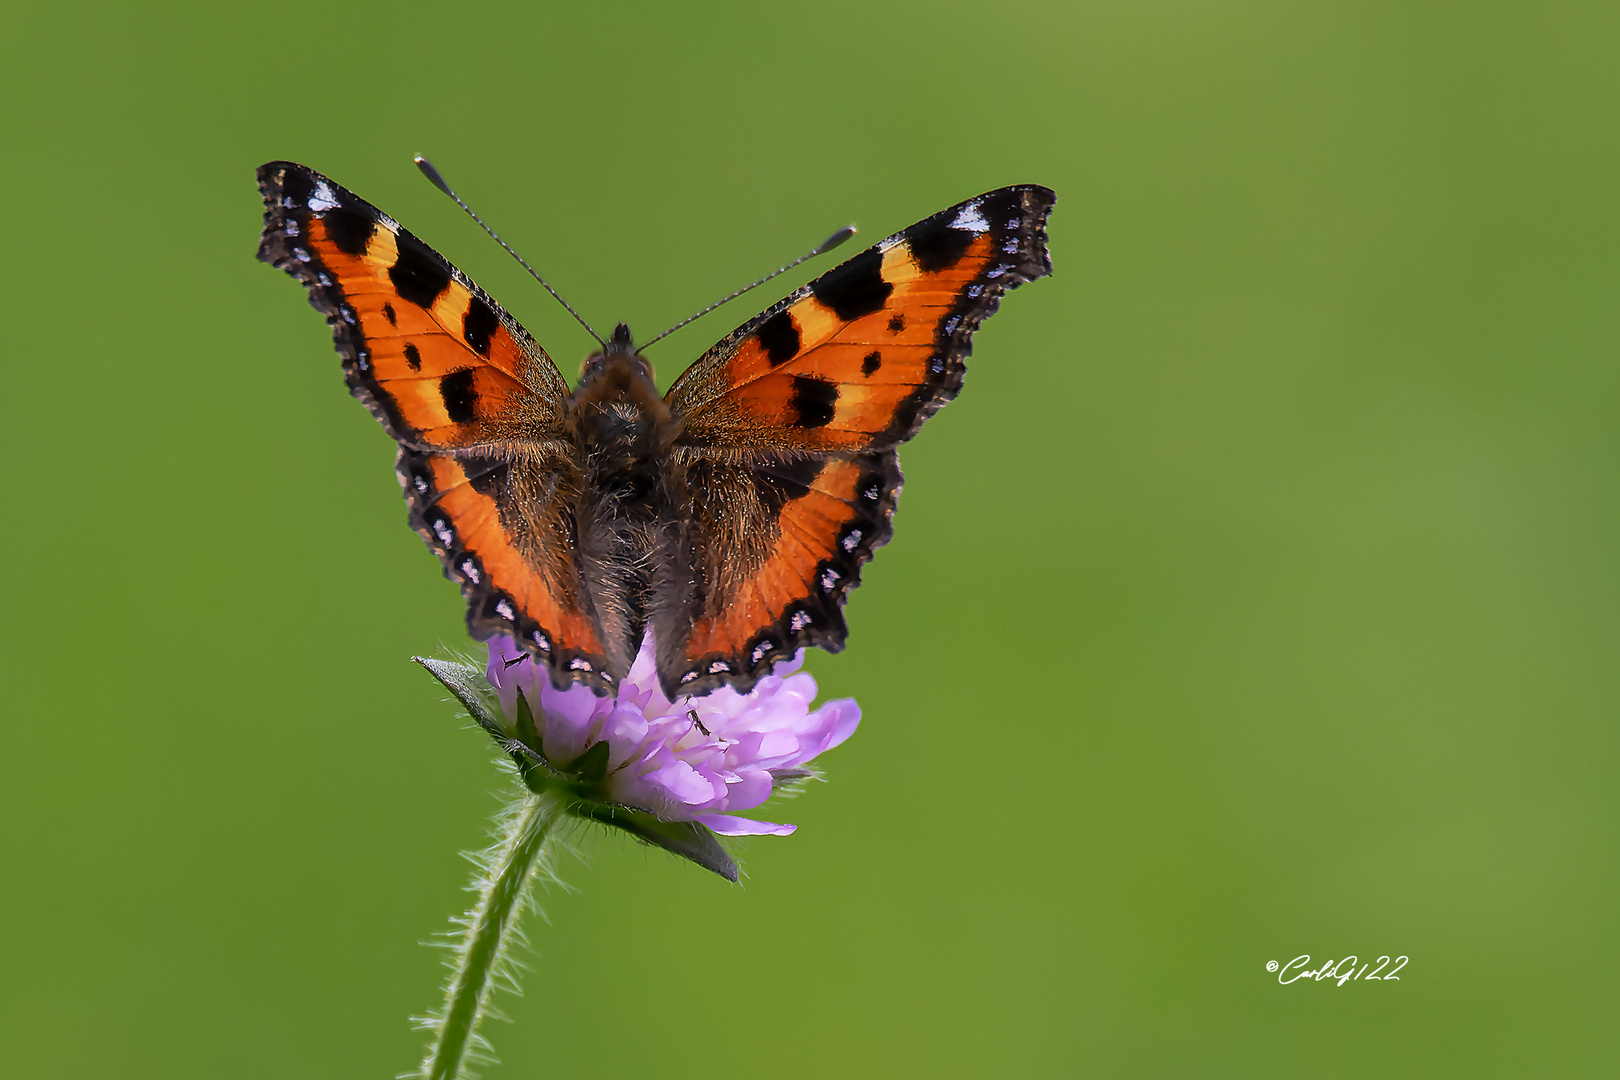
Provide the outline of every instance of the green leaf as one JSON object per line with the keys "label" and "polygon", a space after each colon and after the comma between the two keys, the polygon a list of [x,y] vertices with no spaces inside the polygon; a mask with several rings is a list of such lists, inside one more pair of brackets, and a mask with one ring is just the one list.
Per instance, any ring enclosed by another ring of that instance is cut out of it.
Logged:
{"label": "green leaf", "polygon": [[665,821],[648,812],[614,804],[581,801],[567,807],[570,814],[625,830],[639,839],[694,862],[732,882],[738,881],[738,869],[713,832],[699,823],[687,821]]}

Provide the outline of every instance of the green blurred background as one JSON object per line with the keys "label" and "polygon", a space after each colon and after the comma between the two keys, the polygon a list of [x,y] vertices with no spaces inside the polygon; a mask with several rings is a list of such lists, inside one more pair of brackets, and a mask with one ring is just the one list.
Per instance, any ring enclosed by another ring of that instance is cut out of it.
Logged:
{"label": "green blurred background", "polygon": [[[809,659],[827,695],[856,695],[865,726],[823,762],[830,781],[779,811],[800,833],[738,843],[742,888],[616,836],[588,835],[532,930],[535,971],[489,1033],[504,1061],[489,1076],[1612,1076],[1620,1040],[1607,957],[1616,946],[1617,477],[1620,11],[1613,3],[830,3],[813,5],[15,5],[5,14],[4,439],[11,483],[0,592],[0,1069],[7,1077],[389,1077],[413,1067],[422,1041],[405,1020],[436,1002],[440,957],[419,944],[465,904],[463,849],[479,845],[499,786],[483,736],[464,730],[410,654],[466,644],[457,594],[405,522],[387,437],[345,392],[329,334],[292,279],[255,261],[258,163],[288,157],[329,173],[427,238],[499,297],[573,374],[588,339],[409,164],[421,151],[592,320],[653,332],[855,220],[870,241],[980,190],[1022,181],[1055,187],[1054,276],[1016,292],[978,336],[966,390],[903,454],[908,480],[896,531],[851,602],[849,650]],[[1401,982],[1279,985],[1264,966],[1298,956],[1409,954]],[[658,347],[662,380],[775,296],[757,295]]]}

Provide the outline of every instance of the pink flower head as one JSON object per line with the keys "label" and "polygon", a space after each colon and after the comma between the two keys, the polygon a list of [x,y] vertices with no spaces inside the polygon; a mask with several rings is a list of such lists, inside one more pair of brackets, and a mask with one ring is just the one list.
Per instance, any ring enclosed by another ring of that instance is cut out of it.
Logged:
{"label": "pink flower head", "polygon": [[744,694],[725,686],[699,698],[666,699],[656,676],[651,634],[614,697],[601,697],[581,685],[561,692],[508,637],[490,640],[486,676],[508,718],[515,717],[518,691],[528,700],[546,759],[556,764],[575,761],[596,743],[609,743],[602,795],[613,802],[648,810],[665,820],[698,822],[720,835],[788,835],[796,827],[734,816],[732,812],[757,807],[770,796],[777,781],[811,775],[804,766],[825,751],[845,741],[859,724],[860,712],[854,699],[838,699],[810,709],[817,690],[813,676],[799,671],[802,650]]}

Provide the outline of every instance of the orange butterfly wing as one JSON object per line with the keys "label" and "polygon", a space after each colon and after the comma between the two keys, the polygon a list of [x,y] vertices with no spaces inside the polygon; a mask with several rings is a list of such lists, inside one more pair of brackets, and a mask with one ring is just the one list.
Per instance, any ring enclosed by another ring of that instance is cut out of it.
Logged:
{"label": "orange butterfly wing", "polygon": [[320,174],[291,162],[271,162],[257,172],[267,211],[258,258],[285,270],[307,287],[311,304],[327,317],[351,392],[368,407],[400,446],[397,471],[406,494],[412,525],[444,564],[446,576],[462,585],[471,633],[481,641],[501,633],[515,637],[547,660],[559,686],[577,680],[608,688],[601,646],[575,567],[571,511],[578,476],[560,432],[569,391],[556,367],[515,320],[447,260],[376,208]]}
{"label": "orange butterfly wing", "polygon": [[890,521],[902,482],[895,449],[961,388],[973,332],[995,310],[1004,291],[1050,273],[1045,224],[1056,197],[1049,189],[1030,185],[999,189],[945,210],[877,244],[800,289],[718,343],[677,380],[665,399],[683,426],[676,448],[694,494],[694,537],[704,586],[680,663],[659,665],[664,684],[697,694],[722,683],[744,688],[797,648],[812,644],[838,652],[847,634],[840,609],[862,566],[893,533]]}

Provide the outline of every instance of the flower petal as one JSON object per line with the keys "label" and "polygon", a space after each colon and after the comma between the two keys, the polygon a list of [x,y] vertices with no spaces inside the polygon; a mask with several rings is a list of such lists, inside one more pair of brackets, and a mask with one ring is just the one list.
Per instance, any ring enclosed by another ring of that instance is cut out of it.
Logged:
{"label": "flower petal", "polygon": [[824,703],[814,716],[818,718],[820,730],[816,736],[803,739],[803,744],[808,753],[803,760],[807,761],[830,749],[839,745],[849,738],[857,728],[861,717],[860,709],[854,700],[846,698]]}
{"label": "flower petal", "polygon": [[526,665],[532,670],[532,662],[509,638],[499,637],[489,641],[488,660],[485,671],[487,681],[497,692],[505,715],[509,718],[515,715],[516,696],[521,676],[521,669]]}
{"label": "flower petal", "polygon": [[742,773],[736,783],[727,783],[723,810],[727,811],[751,809],[766,801],[772,793],[774,781],[770,773],[763,769],[755,769]]}
{"label": "flower petal", "polygon": [[645,781],[658,785],[675,801],[692,805],[705,804],[724,796],[726,786],[721,782],[708,778],[686,762],[674,757],[653,772],[640,777]]}
{"label": "flower petal", "polygon": [[759,835],[789,835],[796,830],[796,826],[791,824],[779,824],[729,816],[728,814],[694,814],[693,819],[719,835],[728,836]]}

